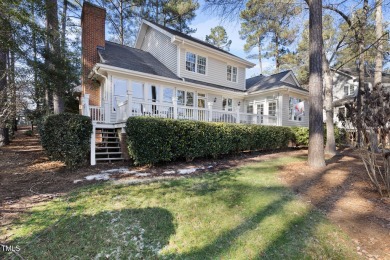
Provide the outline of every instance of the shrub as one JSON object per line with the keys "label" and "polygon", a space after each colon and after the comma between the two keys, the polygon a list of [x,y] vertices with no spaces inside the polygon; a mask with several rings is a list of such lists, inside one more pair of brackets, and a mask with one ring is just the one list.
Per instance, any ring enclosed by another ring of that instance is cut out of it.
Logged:
{"label": "shrub", "polygon": [[[308,146],[309,140],[309,128],[305,127],[291,127],[292,131],[294,137],[293,140],[297,146]],[[334,130],[336,145],[344,145],[346,142],[346,133],[345,129],[341,129],[336,126],[335,125]],[[324,126],[324,145],[326,142],[326,126]]]}
{"label": "shrub", "polygon": [[92,123],[90,118],[76,114],[63,113],[65,114],[52,115],[47,117],[43,124],[43,127],[40,133],[41,135],[41,142],[48,155],[51,160],[58,160],[64,162],[68,168],[72,169],[86,161],[87,156],[90,151],[90,141],[92,130]]}
{"label": "shrub", "polygon": [[189,160],[199,157],[204,157],[211,156],[216,157],[221,155],[240,152],[246,150],[265,150],[278,149],[287,147],[288,143],[292,138],[292,133],[290,127],[246,125],[177,120],[142,117],[132,117],[127,120],[126,129],[129,154],[132,159],[134,159],[134,163],[139,165],[170,161],[182,158]]}
{"label": "shrub", "polygon": [[27,136],[31,136],[29,137],[33,136],[33,131],[31,130],[26,130],[24,134]]}

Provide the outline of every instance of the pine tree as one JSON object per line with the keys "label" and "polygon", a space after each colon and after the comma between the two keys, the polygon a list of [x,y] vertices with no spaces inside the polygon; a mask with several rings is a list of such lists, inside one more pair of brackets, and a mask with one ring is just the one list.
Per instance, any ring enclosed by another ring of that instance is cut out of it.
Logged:
{"label": "pine tree", "polygon": [[233,41],[229,40],[225,29],[223,26],[217,26],[213,28],[211,28],[210,34],[205,36],[205,41],[217,47],[226,51],[228,51],[230,50],[230,46],[232,42]]}
{"label": "pine tree", "polygon": [[[298,29],[290,26],[291,20],[301,12],[301,8],[291,0],[281,2],[277,1],[257,0],[249,0],[246,4],[246,9],[240,13],[241,22],[241,30],[240,32],[241,38],[246,40],[246,44],[244,50],[248,52],[252,50],[254,47],[258,47],[258,53],[248,57],[256,57],[261,65],[262,50],[266,49],[267,51],[264,57],[268,58],[272,57],[275,61],[275,67],[278,72],[280,69],[282,56],[288,53],[290,44],[295,40]],[[266,38],[270,41],[267,47],[262,49],[262,44]]]}

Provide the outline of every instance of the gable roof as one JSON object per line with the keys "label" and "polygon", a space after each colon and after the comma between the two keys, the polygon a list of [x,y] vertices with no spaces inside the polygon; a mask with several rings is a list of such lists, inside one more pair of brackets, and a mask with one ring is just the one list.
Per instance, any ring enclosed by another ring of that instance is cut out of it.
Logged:
{"label": "gable roof", "polygon": [[[168,35],[171,37],[171,41],[174,42],[176,36],[180,42],[180,38],[184,39],[194,43],[198,44],[219,52],[216,52],[223,55],[228,55],[226,56],[234,59],[234,60],[245,64],[247,67],[251,67],[255,66],[255,64],[235,55],[229,52],[215,46],[207,42],[202,40],[183,33],[170,28],[159,24],[152,21],[146,20],[144,18],[143,23],[144,24]],[[143,26],[141,26],[137,38],[136,45],[137,47],[138,38],[141,37],[142,39],[141,29],[142,31]]]}
{"label": "gable roof", "polygon": [[[358,78],[359,76],[359,72],[357,68],[345,68],[337,70],[333,68],[331,68],[335,73],[339,73],[350,77],[353,78],[353,77]],[[367,69],[365,70],[365,74],[366,82],[368,82],[373,83],[375,71],[374,69]],[[383,72],[382,73],[382,83],[390,83],[390,74]]]}
{"label": "gable roof", "polygon": [[268,76],[261,75],[250,78],[246,80],[246,88],[248,93],[264,90],[268,90],[280,87],[286,86],[291,88],[308,92],[308,91],[295,84],[293,84],[283,81],[283,79],[287,77],[289,73],[293,74],[291,70],[287,70],[279,73]]}
{"label": "gable roof", "polygon": [[168,32],[173,35],[181,37],[191,41],[196,42],[205,46],[224,53],[232,56],[237,58],[241,58],[239,57],[234,55],[229,52],[215,46],[207,42],[191,36],[175,30],[165,26],[159,24],[152,21],[146,20],[148,22]]}
{"label": "gable roof", "polygon": [[107,41],[105,43],[105,48],[99,48],[98,51],[101,61],[101,63],[108,65],[131,70],[150,74],[175,79],[180,79],[170,70],[158,60],[151,54],[142,50],[133,48],[115,43]]}

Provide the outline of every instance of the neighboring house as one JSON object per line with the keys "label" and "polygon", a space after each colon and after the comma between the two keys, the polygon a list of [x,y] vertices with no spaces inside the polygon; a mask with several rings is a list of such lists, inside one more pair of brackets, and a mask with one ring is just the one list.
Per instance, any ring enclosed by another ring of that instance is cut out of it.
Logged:
{"label": "neighboring house", "polygon": [[82,19],[82,84],[81,113],[90,116],[94,122],[94,130],[103,135],[110,129],[123,129],[127,118],[131,116],[148,116],[177,119],[219,122],[257,124],[285,126],[308,126],[308,91],[300,86],[291,70],[268,76],[259,76],[246,79],[246,69],[254,67],[254,64],[205,42],[160,25],[147,21],[142,22],[134,48],[105,41],[105,10],[86,2],[83,6]]}
{"label": "neighboring house", "polygon": [[[340,113],[346,116],[346,111],[345,104],[349,103],[355,100],[357,93],[359,81],[358,73],[357,69],[345,69],[336,70],[332,69],[333,75],[333,95],[334,117],[334,123],[340,128],[352,129],[351,125],[347,123],[345,126],[340,121],[338,117]],[[371,91],[374,84],[374,70],[367,70],[365,73],[365,85],[366,83]],[[382,78],[383,88],[390,88],[390,74],[383,73]],[[324,118],[325,120],[325,113]]]}

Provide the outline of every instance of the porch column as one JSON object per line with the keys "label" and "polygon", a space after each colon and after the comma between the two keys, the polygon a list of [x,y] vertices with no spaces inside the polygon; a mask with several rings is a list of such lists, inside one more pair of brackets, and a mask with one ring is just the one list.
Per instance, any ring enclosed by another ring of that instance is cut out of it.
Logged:
{"label": "porch column", "polygon": [[213,108],[213,102],[208,102],[208,107],[209,119],[208,117],[209,122],[212,122],[212,116],[213,110],[212,112]]}
{"label": "porch column", "polygon": [[131,81],[129,81],[127,87],[127,109],[126,107],[127,118],[132,116],[132,90]]}
{"label": "porch column", "polygon": [[90,94],[84,94],[84,110],[85,108],[84,115],[91,117],[89,116],[91,116],[90,111],[89,102]]}
{"label": "porch column", "polygon": [[90,164],[92,165],[96,165],[96,156],[95,152],[96,148],[96,122],[93,122],[92,125],[92,131],[90,143],[91,143],[90,149],[91,147],[90,156]]}
{"label": "porch column", "polygon": [[172,96],[173,110],[173,118],[176,119],[178,118],[178,108],[177,103],[178,99],[175,95],[173,98]]}
{"label": "porch column", "polygon": [[115,108],[116,122],[119,122],[120,120],[121,115],[120,114],[118,103],[118,97],[115,97]]}
{"label": "porch column", "polygon": [[103,106],[104,106],[103,108],[104,110],[103,115],[104,119],[103,119],[105,123],[109,123],[110,121],[110,115],[111,113],[109,104],[108,100],[105,100]]}
{"label": "porch column", "polygon": [[237,105],[236,110],[237,115],[236,116],[236,123],[240,123],[240,105]]}

